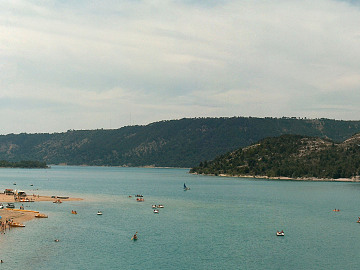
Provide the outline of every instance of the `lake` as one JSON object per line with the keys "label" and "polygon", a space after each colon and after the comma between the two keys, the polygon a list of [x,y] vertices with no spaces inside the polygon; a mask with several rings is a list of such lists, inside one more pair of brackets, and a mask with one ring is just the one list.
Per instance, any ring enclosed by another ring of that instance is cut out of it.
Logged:
{"label": "lake", "polygon": [[[360,213],[360,183],[295,181],[216,177],[191,175],[186,169],[54,166],[50,169],[0,169],[0,190],[7,188],[21,189],[31,194],[67,196],[84,198],[84,201],[72,201],[56,204],[49,202],[25,203],[25,209],[37,210],[48,215],[49,219],[35,219],[26,223],[26,228],[17,228],[0,235],[0,258],[4,261],[0,269],[218,269],[358,269],[360,261],[358,254],[360,247],[360,224],[356,222]],[[164,208],[159,210],[159,214],[153,214],[152,204],[163,204]],[[144,195],[145,202],[136,202],[135,193]],[[285,237],[276,237],[276,230],[284,230]],[[137,230],[138,241],[129,240]],[[183,183],[191,188],[187,191],[183,190]],[[103,216],[96,215],[97,211],[103,211]],[[71,210],[76,210],[78,214],[72,215]],[[341,209],[334,213],[334,208]]]}

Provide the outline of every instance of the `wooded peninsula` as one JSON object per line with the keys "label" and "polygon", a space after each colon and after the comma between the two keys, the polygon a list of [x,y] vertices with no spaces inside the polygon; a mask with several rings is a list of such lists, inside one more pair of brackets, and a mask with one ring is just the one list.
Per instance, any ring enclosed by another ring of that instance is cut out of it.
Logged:
{"label": "wooded peninsula", "polygon": [[278,137],[266,138],[253,145],[230,152],[219,156],[213,160],[201,162],[199,166],[193,168],[189,171],[192,173],[214,175],[238,176],[266,177],[270,178],[287,177],[293,179],[338,179],[343,178],[355,180],[359,180],[360,170],[360,132],[341,143],[335,143],[334,141],[317,137],[311,137],[296,135],[283,135]]}

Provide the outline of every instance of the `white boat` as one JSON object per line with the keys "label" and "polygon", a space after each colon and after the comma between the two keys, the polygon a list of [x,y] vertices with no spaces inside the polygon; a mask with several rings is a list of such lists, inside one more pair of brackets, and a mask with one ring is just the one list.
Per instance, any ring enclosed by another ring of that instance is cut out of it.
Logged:
{"label": "white boat", "polygon": [[7,208],[11,208],[11,209],[15,208],[15,207],[14,203],[8,203],[6,207]]}
{"label": "white boat", "polygon": [[279,232],[277,232],[276,235],[279,236],[284,236],[285,235],[283,231]]}
{"label": "white boat", "polygon": [[159,212],[159,210],[158,209],[154,209],[153,212],[154,213],[158,214]]}
{"label": "white boat", "polygon": [[97,215],[102,215],[102,213],[103,212],[99,211],[98,210]]}
{"label": "white boat", "polygon": [[156,207],[160,208],[164,208],[164,206],[163,205],[159,205]]}
{"label": "white boat", "polygon": [[154,209],[158,207],[156,205],[152,205],[153,210]]}

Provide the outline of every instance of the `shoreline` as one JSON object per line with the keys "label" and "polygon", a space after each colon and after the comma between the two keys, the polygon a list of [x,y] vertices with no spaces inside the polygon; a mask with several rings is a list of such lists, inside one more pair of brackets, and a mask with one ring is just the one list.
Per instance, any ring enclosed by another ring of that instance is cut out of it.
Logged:
{"label": "shoreline", "polygon": [[[4,205],[4,209],[0,209],[0,213],[1,219],[0,219],[3,223],[6,220],[11,219],[15,222],[21,223],[29,221],[35,219],[35,215],[39,214],[39,211],[27,210],[11,208],[6,208],[5,203],[20,203],[43,202],[53,202],[59,198],[54,198],[50,196],[45,196],[35,195],[27,196],[28,201],[23,201],[15,200],[14,195],[7,195],[3,193],[0,193],[0,203]],[[70,197],[66,199],[59,199],[62,201],[80,201],[84,199],[80,198],[72,198]]]}
{"label": "shoreline", "polygon": [[[46,196],[31,194],[33,195],[27,195],[25,198],[29,199],[29,201],[23,201],[15,200],[14,195],[7,195],[3,193],[0,193],[0,203],[9,202],[17,202],[24,203],[31,202],[50,201],[56,201],[54,200],[59,199],[62,201],[80,201],[84,199],[80,198],[72,198],[70,197],[66,199],[58,198],[50,196]],[[60,196],[59,196],[57,197],[62,197]]]}
{"label": "shoreline", "polygon": [[22,211],[18,209],[12,210],[14,209],[0,209],[0,213],[1,219],[4,223],[5,220],[12,219],[14,222],[21,223],[29,221],[33,219],[35,219],[35,215],[39,214],[39,211],[34,211],[28,210]]}
{"label": "shoreline", "polygon": [[[275,180],[296,181],[304,181],[325,182],[360,182],[360,179],[356,178],[340,178],[336,179],[324,178],[306,177],[300,178],[280,177],[272,177],[256,175],[257,176],[247,175],[236,175],[220,174],[216,176],[222,177],[235,178],[245,178],[256,179],[271,180]],[[191,174],[198,175],[215,176],[217,175],[211,174],[203,174],[193,173]]]}
{"label": "shoreline", "polygon": [[150,165],[138,166],[117,165],[89,165],[85,164],[77,165],[71,165],[63,163],[64,164],[48,164],[49,168],[52,166],[72,167],[101,167],[126,168],[148,168],[167,169],[186,169],[190,170],[192,168],[182,167],[178,167],[164,166],[166,167]]}

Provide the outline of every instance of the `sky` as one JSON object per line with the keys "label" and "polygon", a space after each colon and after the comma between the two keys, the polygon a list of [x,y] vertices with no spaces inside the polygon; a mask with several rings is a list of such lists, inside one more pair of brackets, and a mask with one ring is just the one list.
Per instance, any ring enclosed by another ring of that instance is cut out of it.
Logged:
{"label": "sky", "polygon": [[230,117],[234,116],[327,118],[342,120],[360,120],[360,1],[330,0],[236,0],[167,0],[128,0],[77,1],[59,0],[1,0],[0,5],[0,134],[19,133],[45,133],[62,132],[72,129],[114,129],[130,125],[142,125],[157,121],[195,117]]}

